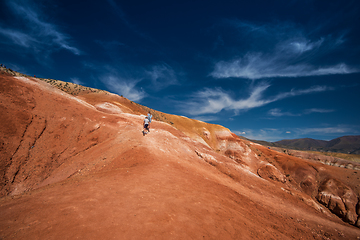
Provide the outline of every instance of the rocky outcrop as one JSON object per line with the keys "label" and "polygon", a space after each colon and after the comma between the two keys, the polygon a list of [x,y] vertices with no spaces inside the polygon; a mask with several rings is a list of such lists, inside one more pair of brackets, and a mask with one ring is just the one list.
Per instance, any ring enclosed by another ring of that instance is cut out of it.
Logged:
{"label": "rocky outcrop", "polygon": [[284,183],[286,182],[286,178],[285,175],[280,172],[277,168],[270,164],[267,164],[259,168],[257,172],[259,176],[265,179],[271,180],[279,182]]}
{"label": "rocky outcrop", "polygon": [[359,215],[358,199],[356,195],[353,190],[341,182],[335,179],[328,179],[321,183],[319,189],[318,194],[316,198],[319,202],[325,206],[332,212],[341,218],[350,223],[354,225],[359,225],[358,215]]}

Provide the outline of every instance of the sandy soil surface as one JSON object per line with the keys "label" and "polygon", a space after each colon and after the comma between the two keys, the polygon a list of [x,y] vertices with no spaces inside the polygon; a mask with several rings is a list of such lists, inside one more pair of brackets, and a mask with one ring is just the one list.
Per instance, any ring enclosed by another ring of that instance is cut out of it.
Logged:
{"label": "sandy soil surface", "polygon": [[144,136],[141,131],[144,117],[149,109],[131,102],[124,98],[104,92],[70,95],[38,79],[21,76],[13,76],[0,71],[0,121],[1,125],[0,136],[0,187],[0,239],[360,239],[360,229],[356,226],[359,222],[359,171],[326,165],[318,161],[300,159],[241,139],[223,127],[151,110],[154,116],[150,133]]}

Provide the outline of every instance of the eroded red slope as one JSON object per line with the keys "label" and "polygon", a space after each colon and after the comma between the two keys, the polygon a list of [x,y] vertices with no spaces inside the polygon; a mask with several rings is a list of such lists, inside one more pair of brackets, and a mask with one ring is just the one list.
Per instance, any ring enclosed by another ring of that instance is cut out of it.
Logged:
{"label": "eroded red slope", "polygon": [[[360,234],[359,229],[344,222],[316,199],[331,178],[339,181],[343,191],[326,194],[346,200],[350,193],[345,191],[348,186],[355,196],[359,196],[357,173],[353,170],[338,168],[285,155],[240,139],[223,127],[163,114],[161,121],[153,121],[150,134],[145,136],[141,134],[144,109],[122,98],[104,93],[73,97],[37,79],[10,76],[2,73],[0,83],[2,116],[1,114],[1,166],[0,237],[4,239],[202,239],[356,239]],[[349,198],[345,214],[357,214]]]}

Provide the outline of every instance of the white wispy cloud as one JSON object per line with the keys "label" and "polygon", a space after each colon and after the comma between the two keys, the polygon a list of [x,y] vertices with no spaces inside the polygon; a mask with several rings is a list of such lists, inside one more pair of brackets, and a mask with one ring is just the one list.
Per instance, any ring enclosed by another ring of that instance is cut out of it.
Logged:
{"label": "white wispy cloud", "polygon": [[304,89],[291,89],[290,91],[286,92],[280,93],[272,97],[271,97],[269,101],[272,102],[286,98],[291,97],[308,94],[321,92],[334,90],[334,88],[333,87],[325,86],[312,86],[312,87]]}
{"label": "white wispy cloud", "polygon": [[151,65],[147,67],[136,66],[119,62],[110,65],[100,63],[84,62],[83,66],[87,69],[95,73],[95,81],[99,80],[104,84],[108,91],[121,95],[133,101],[140,101],[150,95],[146,92],[157,92],[166,88],[171,85],[179,84],[178,80],[178,76],[182,74],[175,71],[172,67],[165,63]]}
{"label": "white wispy cloud", "polygon": [[[300,54],[311,50],[316,49],[320,47],[324,41],[324,38],[322,38],[317,41],[313,42],[312,42],[308,40],[304,39],[299,40],[295,41],[291,41],[286,44],[282,44],[281,47],[285,47],[284,51],[285,50],[291,51],[296,53],[300,53]],[[286,49],[287,48],[289,49]]]}
{"label": "white wispy cloud", "polygon": [[309,128],[298,128],[293,131],[296,131],[299,135],[303,135],[318,134],[322,134],[320,135],[327,134],[348,134],[356,132],[356,130],[354,130],[354,128],[347,126],[335,126],[331,127],[327,127]]}
{"label": "white wispy cloud", "polygon": [[216,116],[211,115],[213,116],[206,115],[208,116],[196,116],[194,119],[205,122],[211,122],[218,121],[220,118]]}
{"label": "white wispy cloud", "polygon": [[285,138],[284,135],[284,130],[280,129],[269,128],[257,129],[250,129],[246,128],[238,131],[232,130],[235,134],[245,137],[252,140],[258,140],[269,141],[271,142],[280,140]]}
{"label": "white wispy cloud", "polygon": [[262,106],[268,103],[269,100],[262,99],[262,94],[270,85],[264,83],[256,86],[252,88],[248,98],[239,100],[235,100],[229,93],[220,88],[212,89],[206,88],[194,94],[192,100],[185,106],[189,113],[193,115],[198,115],[212,113],[217,113],[223,110],[244,110],[248,109]]}
{"label": "white wispy cloud", "polygon": [[315,76],[337,74],[348,74],[360,71],[358,68],[349,66],[343,62],[339,62],[335,64],[323,64],[319,63],[315,64],[313,60],[322,56],[324,52],[329,53],[343,43],[343,36],[335,38],[327,36],[313,40],[309,39],[303,31],[290,24],[285,23],[281,24],[271,24],[259,25],[237,21],[231,22],[243,35],[244,39],[254,40],[253,47],[238,57],[226,61],[222,60],[215,63],[214,69],[209,75],[215,78],[229,78],[234,77],[236,78],[257,79],[283,77],[294,77]]}
{"label": "white wispy cloud", "polygon": [[[350,67],[343,63],[331,66],[325,66],[323,67],[315,66],[305,63],[291,64],[290,61],[294,61],[296,59],[291,59],[292,56],[288,55],[287,56],[274,54],[265,56],[261,53],[248,53],[244,57],[235,59],[230,61],[221,61],[215,64],[215,69],[210,75],[215,78],[232,78],[230,77],[253,79],[284,77],[296,77],[315,76],[337,74],[346,74],[359,72],[359,69]],[[284,59],[285,57],[290,59]]]}
{"label": "white wispy cloud", "polygon": [[316,108],[306,109],[299,113],[294,113],[287,111],[282,111],[282,110],[278,108],[273,108],[275,109],[270,109],[268,112],[268,114],[274,117],[291,116],[299,116],[306,115],[314,113],[328,113],[336,111],[333,109],[322,109]]}
{"label": "white wispy cloud", "polygon": [[288,116],[299,116],[302,114],[296,114],[289,112],[284,112],[280,109],[279,108],[275,108],[270,110],[269,109],[268,114],[275,117]]}
{"label": "white wispy cloud", "polygon": [[320,127],[306,128],[308,127],[302,128],[266,128],[252,129],[246,128],[238,130],[231,130],[236,134],[250,139],[257,140],[261,140],[273,142],[285,139],[289,139],[302,138],[312,136],[316,138],[315,136],[320,136],[324,139],[321,140],[329,140],[339,136],[355,134],[359,134],[359,126],[341,125],[335,125],[333,126]]}
{"label": "white wispy cloud", "polygon": [[18,21],[17,19],[24,23],[25,28],[20,29],[9,26],[0,26],[0,34],[11,41],[5,43],[15,45],[31,50],[35,53],[41,52],[49,54],[50,53],[57,49],[64,49],[69,51],[76,55],[80,55],[81,51],[70,43],[70,37],[60,31],[57,26],[46,21],[45,18],[46,14],[40,10],[34,2],[28,1],[15,0],[13,1],[6,1],[7,5],[11,11],[17,18],[12,21]]}
{"label": "white wispy cloud", "polygon": [[178,84],[177,74],[176,73],[173,69],[172,67],[165,63],[160,64],[151,66],[150,70],[145,70],[145,74],[146,74],[148,78],[150,78],[152,85],[152,87],[156,89],[156,90],[160,90],[165,88],[171,85],[175,85]]}
{"label": "white wispy cloud", "polygon": [[336,111],[333,109],[324,109],[314,108],[310,108],[312,109],[308,109],[304,110],[304,114],[319,113],[328,113]]}
{"label": "white wispy cloud", "polygon": [[139,101],[145,97],[147,96],[147,95],[144,90],[140,89],[135,86],[142,80],[140,79],[126,79],[122,78],[112,75],[106,75],[102,77],[100,77],[100,79],[111,92],[116,93],[120,95],[122,95],[130,100],[135,101]]}
{"label": "white wispy cloud", "polygon": [[[223,110],[232,110],[236,112],[242,110],[246,110],[266,105],[270,103],[278,101],[287,98],[302,95],[332,90],[332,88],[325,86],[315,86],[305,89],[293,89],[287,92],[282,92],[270,97],[265,97],[264,93],[270,86],[270,84],[265,82],[260,82],[259,84],[252,86],[249,90],[249,94],[247,98],[240,99],[236,99],[229,93],[220,88],[211,89],[207,88],[204,89],[195,93],[187,104],[184,104],[182,107],[186,112],[192,115],[196,115],[211,114],[217,113]],[[278,110],[274,110],[272,114],[278,115],[283,114]]]}
{"label": "white wispy cloud", "polygon": [[106,65],[99,63],[83,62],[83,67],[94,73],[94,81],[100,81],[105,86],[107,91],[123,96],[128,99],[132,101],[140,101],[149,95],[141,87],[137,86],[144,80],[141,76],[132,66],[110,65]]}
{"label": "white wispy cloud", "polygon": [[78,78],[74,77],[69,79],[71,80],[70,81],[75,84],[82,85],[85,83],[83,82]]}
{"label": "white wispy cloud", "polygon": [[35,44],[36,45],[40,43],[36,40],[36,39],[29,35],[25,33],[12,29],[7,29],[0,27],[0,34],[6,37],[11,40],[14,44],[27,48],[31,47]]}

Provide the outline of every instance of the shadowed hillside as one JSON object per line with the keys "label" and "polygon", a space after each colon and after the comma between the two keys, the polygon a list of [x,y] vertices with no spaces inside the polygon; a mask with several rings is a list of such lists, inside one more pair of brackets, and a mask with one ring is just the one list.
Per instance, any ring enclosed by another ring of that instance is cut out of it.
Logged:
{"label": "shadowed hillside", "polygon": [[[0,239],[324,239],[356,239],[360,234],[359,205],[360,187],[360,172],[354,168],[342,168],[325,164],[319,161],[303,159],[270,149],[240,138],[224,127],[170,114],[162,113],[130,101],[123,97],[103,91],[89,89],[57,81],[49,81],[0,71],[1,108],[0,123],[0,187]],[[141,133],[144,116],[149,110],[154,116],[150,133],[145,136]]]}
{"label": "shadowed hillside", "polygon": [[321,140],[317,140],[309,138],[301,138],[303,139],[284,140],[278,141],[274,143],[281,145],[279,146],[284,146],[295,149],[302,150],[308,150],[323,149],[326,147],[327,143],[327,141]]}
{"label": "shadowed hillside", "polygon": [[317,140],[309,138],[296,139],[290,140],[283,140],[275,142],[279,146],[286,147],[299,150],[308,150],[328,152],[335,152],[351,154],[360,154],[360,136],[344,136],[329,141],[321,140]]}
{"label": "shadowed hillside", "polygon": [[273,142],[260,141],[256,140],[249,140],[258,143],[265,146],[279,147],[297,150],[305,150],[325,152],[329,152],[351,154],[360,154],[360,136],[344,136],[329,141],[321,140],[317,140],[309,138],[294,139],[290,139]]}

